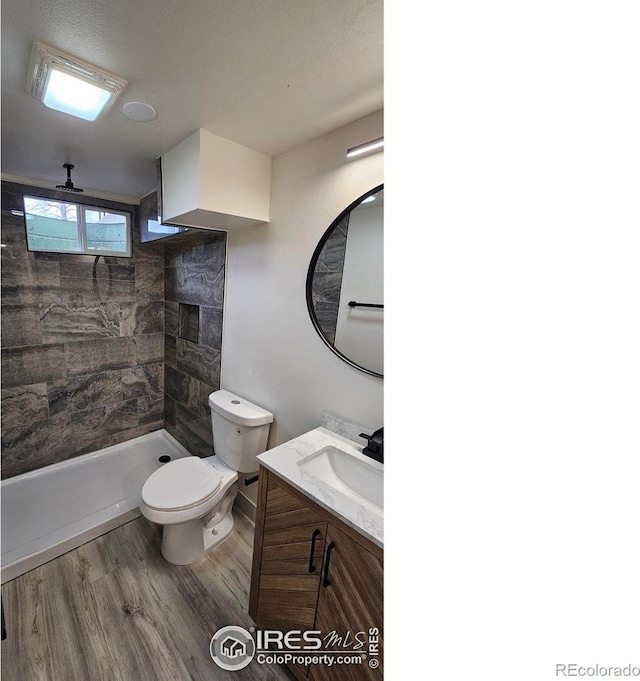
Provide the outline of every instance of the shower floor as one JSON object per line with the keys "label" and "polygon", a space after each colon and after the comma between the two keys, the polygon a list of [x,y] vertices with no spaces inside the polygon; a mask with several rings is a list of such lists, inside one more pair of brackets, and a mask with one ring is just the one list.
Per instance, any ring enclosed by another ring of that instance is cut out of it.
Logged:
{"label": "shower floor", "polygon": [[160,466],[159,457],[167,455],[173,459],[191,455],[188,451],[163,429],[95,452],[80,456],[2,481],[1,494],[2,584],[91,540],[141,515],[139,508],[140,493],[145,480]]}

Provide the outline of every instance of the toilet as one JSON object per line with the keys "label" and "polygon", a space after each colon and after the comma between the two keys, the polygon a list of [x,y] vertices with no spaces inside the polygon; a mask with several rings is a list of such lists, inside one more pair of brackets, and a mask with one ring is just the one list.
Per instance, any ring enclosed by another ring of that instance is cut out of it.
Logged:
{"label": "toilet", "polygon": [[233,529],[234,522],[231,510],[238,491],[238,474],[255,473],[258,469],[257,455],[265,451],[269,430],[274,417],[271,413],[226,390],[219,390],[210,394],[208,400],[211,411],[214,455],[204,458],[192,456],[171,461],[152,473],[143,485],[141,497],[140,510],[148,520],[163,526],[161,552],[165,559],[172,564],[185,565],[196,561],[229,536]]}

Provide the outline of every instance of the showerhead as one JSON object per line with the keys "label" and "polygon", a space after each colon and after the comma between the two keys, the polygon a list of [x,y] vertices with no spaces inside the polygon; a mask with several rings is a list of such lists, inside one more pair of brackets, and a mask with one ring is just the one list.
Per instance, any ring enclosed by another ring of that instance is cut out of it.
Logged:
{"label": "showerhead", "polygon": [[74,187],[73,183],[71,180],[71,171],[75,166],[71,164],[66,163],[62,166],[67,169],[67,179],[64,185],[57,185],[56,188],[60,190],[78,193],[85,191],[79,188]]}

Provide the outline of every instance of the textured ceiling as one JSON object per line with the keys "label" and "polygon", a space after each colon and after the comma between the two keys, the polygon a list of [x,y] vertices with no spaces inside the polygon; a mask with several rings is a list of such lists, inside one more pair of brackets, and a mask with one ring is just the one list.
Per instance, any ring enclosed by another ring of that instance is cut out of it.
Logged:
{"label": "textured ceiling", "polygon": [[[74,163],[73,180],[76,186],[136,199],[155,188],[155,160],[200,127],[273,157],[303,142],[383,108],[383,0],[108,0],[2,0],[2,174],[60,183],[65,180],[64,162]],[[32,41],[37,40],[126,78],[128,87],[104,119],[91,123],[48,109],[25,90]],[[148,124],[131,121],[120,112],[123,105],[129,101],[149,102],[158,112],[157,118]]]}

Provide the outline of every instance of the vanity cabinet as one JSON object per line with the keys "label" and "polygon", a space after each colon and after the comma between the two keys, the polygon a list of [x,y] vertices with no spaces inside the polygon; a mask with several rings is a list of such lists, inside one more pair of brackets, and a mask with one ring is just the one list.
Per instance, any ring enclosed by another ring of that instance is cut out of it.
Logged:
{"label": "vanity cabinet", "polygon": [[314,510],[287,491],[270,476],[267,482],[266,502],[261,535],[261,547],[258,573],[253,569],[256,577],[255,594],[252,583],[252,600],[256,596],[256,608],[252,615],[262,628],[276,629],[286,631],[294,629],[313,629],[315,618],[319,584],[327,529],[327,522]]}
{"label": "vanity cabinet", "polygon": [[[381,679],[383,596],[383,565],[382,560],[331,524],[327,534],[327,549],[319,593],[315,629],[324,633],[334,631],[341,635],[351,632],[352,636],[357,632],[363,632],[364,647],[358,649],[368,654],[363,664],[355,665],[312,665],[309,677],[315,681],[337,681],[357,679]],[[370,667],[369,663],[373,658],[378,666]]]}
{"label": "vanity cabinet", "polygon": [[382,679],[383,550],[368,540],[338,518],[296,490],[270,471],[261,466],[256,521],[249,613],[260,629],[320,631],[323,637],[323,650],[343,651],[350,655],[367,654],[360,664],[312,665],[308,667],[290,666],[291,670],[300,681],[377,681]]}

